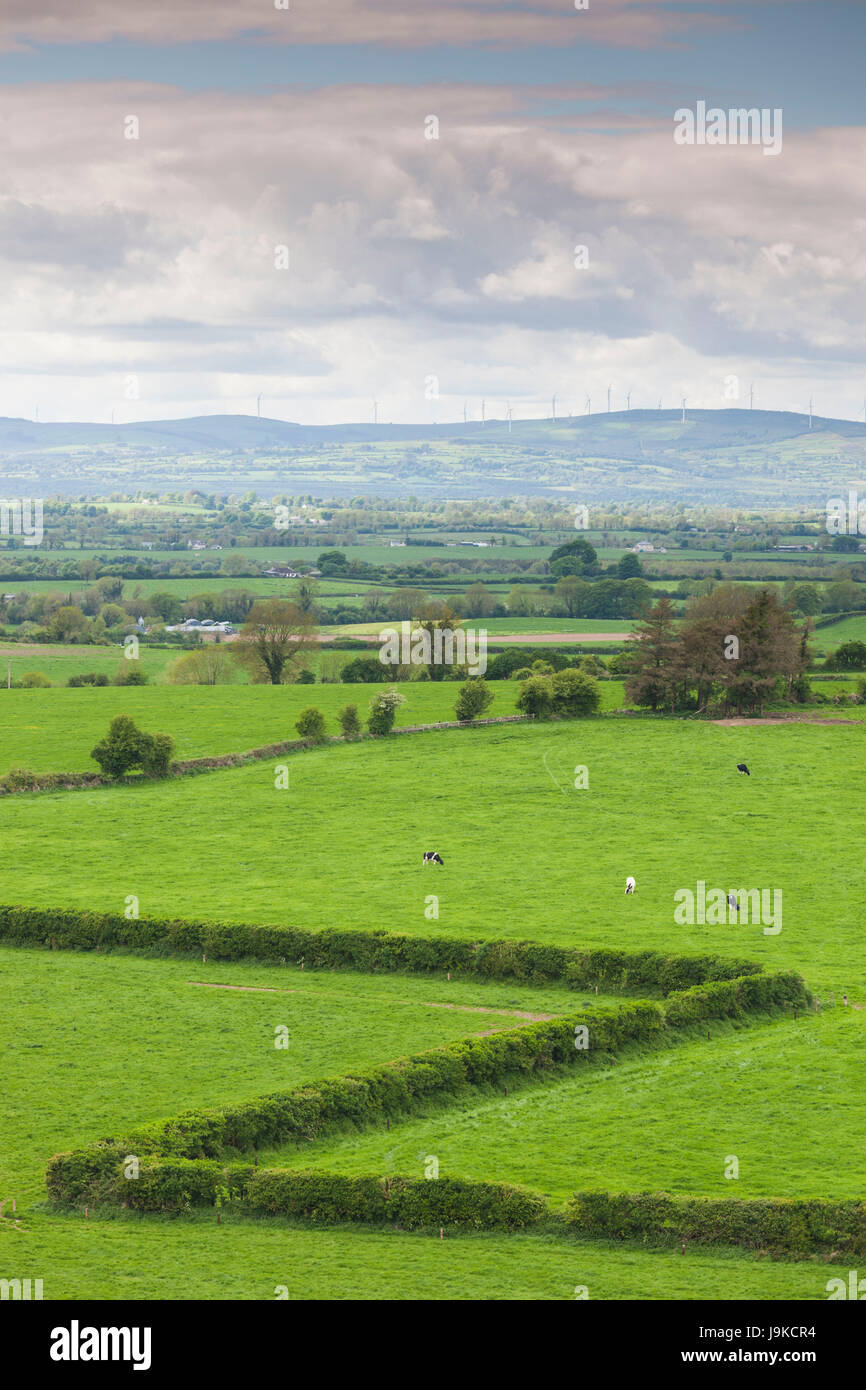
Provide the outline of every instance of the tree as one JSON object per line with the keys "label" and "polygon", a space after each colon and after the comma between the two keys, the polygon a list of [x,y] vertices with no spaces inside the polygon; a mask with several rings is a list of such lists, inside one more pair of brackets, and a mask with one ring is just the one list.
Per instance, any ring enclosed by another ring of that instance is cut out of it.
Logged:
{"label": "tree", "polygon": [[71,642],[81,637],[88,627],[88,621],[81,609],[74,605],[64,605],[56,610],[49,621],[48,628],[50,639],[56,642]]}
{"label": "tree", "polygon": [[618,563],[617,568],[618,577],[623,580],[635,577],[640,577],[642,573],[642,568],[637,555],[630,551],[622,556]]}
{"label": "tree", "polygon": [[627,700],[641,706],[648,706],[655,710],[661,705],[673,703],[678,674],[677,667],[677,646],[674,627],[674,610],[670,600],[663,596],[634,629],[634,643],[627,655],[630,668],[625,691]]}
{"label": "tree", "polygon": [[167,678],[170,683],[182,685],[214,685],[231,684],[237,681],[238,673],[237,665],[227,647],[223,644],[208,642],[198,649],[177,659],[170,667],[167,673]]}
{"label": "tree", "polygon": [[386,678],[385,666],[379,661],[378,657],[358,657],[347,663],[342,669],[341,678],[343,683],[376,683],[383,682]]}
{"label": "tree", "polygon": [[551,678],[540,676],[533,676],[523,682],[515,704],[517,709],[522,713],[531,715],[537,718],[544,718],[551,712],[553,701],[553,687]]}
{"label": "tree", "polygon": [[579,537],[554,549],[550,556],[550,572],[558,577],[569,575],[579,575],[593,571],[597,564],[597,553],[593,546],[583,537]]}
{"label": "tree", "polygon": [[361,731],[361,725],[357,705],[349,703],[340,710],[337,717],[344,736],[348,738],[357,737]]}
{"label": "tree", "polygon": [[494,596],[483,582],[478,581],[469,586],[465,594],[465,611],[467,616],[475,618],[485,618],[490,616],[496,604],[496,600]]}
{"label": "tree", "polygon": [[456,718],[462,722],[469,722],[485,713],[493,701],[493,693],[484,679],[479,676],[467,680],[460,688],[455,707]]}
{"label": "tree", "polygon": [[52,682],[47,676],[40,672],[34,671],[24,673],[21,679],[21,684],[22,688],[47,688],[52,687]]}
{"label": "tree", "polygon": [[809,582],[794,585],[793,596],[796,607],[804,616],[809,617],[820,611],[821,605],[821,598],[817,587]]}
{"label": "tree", "polygon": [[556,597],[561,601],[565,609],[565,615],[571,618],[577,618],[586,616],[586,610],[592,590],[590,584],[574,575],[569,575],[560,579],[555,586],[554,592]]}
{"label": "tree", "polygon": [[406,702],[404,696],[394,688],[390,687],[375,694],[370,701],[370,713],[368,719],[368,728],[371,734],[378,735],[387,735],[391,730],[395,722],[397,708]]}
{"label": "tree", "polygon": [[252,608],[238,638],[232,644],[232,653],[249,672],[253,683],[270,683],[274,685],[290,682],[295,673],[303,666],[306,655],[315,648],[316,627],[311,615],[289,600],[275,598],[257,601]]}
{"label": "tree", "polygon": [[170,737],[162,734],[150,735],[142,732],[129,716],[119,715],[110,721],[108,735],[91,751],[91,756],[99,764],[102,774],[116,779],[137,768],[141,768],[147,775],[165,777],[169,773],[174,744]]}
{"label": "tree", "polygon": [[834,671],[847,670],[854,670],[861,671],[866,670],[866,643],[856,640],[852,640],[838,647],[827,659],[825,663],[825,669]]}
{"label": "tree", "polygon": [[554,712],[572,717],[584,717],[597,713],[600,703],[600,691],[597,681],[585,672],[574,668],[568,668],[554,674],[550,681],[552,688],[552,707]]}
{"label": "tree", "polygon": [[295,726],[301,738],[316,743],[324,742],[325,736],[325,718],[322,712],[316,707],[308,707],[301,712],[296,722]]}

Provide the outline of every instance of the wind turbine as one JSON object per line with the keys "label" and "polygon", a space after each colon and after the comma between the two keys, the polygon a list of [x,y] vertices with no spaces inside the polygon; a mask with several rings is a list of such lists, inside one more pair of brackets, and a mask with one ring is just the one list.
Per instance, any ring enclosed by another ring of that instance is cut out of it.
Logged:
{"label": "wind turbine", "polygon": [[464,424],[466,424],[468,419],[467,412],[467,404],[468,403],[464,402],[463,413]]}
{"label": "wind turbine", "polygon": [[373,403],[373,422],[376,426],[378,422],[378,401],[374,400]]}
{"label": "wind turbine", "polygon": [[591,415],[591,398],[589,395],[586,397],[585,410],[588,415]]}
{"label": "wind turbine", "polygon": [[607,389],[607,410],[609,414],[611,410],[611,392],[612,388],[610,384]]}
{"label": "wind turbine", "polygon": [[506,407],[506,411],[508,423],[508,432],[511,433],[512,429],[512,409],[510,403],[507,403]]}
{"label": "wind turbine", "polygon": [[261,393],[257,397],[257,415],[260,419],[261,415],[261,404],[263,397]]}
{"label": "wind turbine", "polygon": [[753,408],[754,390],[754,382],[750,386],[749,396],[750,402],[750,410],[754,409]]}
{"label": "wind turbine", "polygon": [[627,393],[627,411],[630,411],[631,406],[630,408],[631,393],[629,390]]}
{"label": "wind turbine", "polygon": [[554,393],[552,400],[552,419],[555,423],[556,417],[556,394]]}
{"label": "wind turbine", "polygon": [[484,425],[486,418],[486,401],[482,399],[481,406],[481,421]]}
{"label": "wind turbine", "polygon": [[686,404],[687,398],[684,396],[682,399],[682,423],[686,423]]}
{"label": "wind turbine", "polygon": [[813,408],[813,398],[814,397],[810,396],[809,407],[809,429],[812,430]]}
{"label": "wind turbine", "polygon": [[661,411],[662,407],[662,398],[660,397],[658,401],[658,405],[657,408],[660,412]]}

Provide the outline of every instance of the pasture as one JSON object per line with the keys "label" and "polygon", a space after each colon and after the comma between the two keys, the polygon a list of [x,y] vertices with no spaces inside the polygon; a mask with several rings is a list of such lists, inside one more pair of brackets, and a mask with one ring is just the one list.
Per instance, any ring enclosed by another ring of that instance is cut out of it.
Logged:
{"label": "pasture", "polygon": [[[289,788],[277,787],[270,762],[161,783],[0,799],[0,901],[121,912],[132,893],[146,916],[359,929],[730,955],[801,973],[822,1002],[821,1014],[711,1024],[648,1051],[628,1050],[611,1066],[437,1108],[384,1129],[366,1129],[259,1155],[263,1164],[339,1172],[421,1175],[428,1155],[437,1155],[442,1176],[525,1184],[560,1208],[575,1189],[652,1190],[727,1196],[860,1196],[859,1138],[866,1115],[858,1081],[864,1060],[866,983],[858,897],[863,858],[860,835],[838,819],[862,759],[859,726],[800,724],[724,727],[698,721],[597,720],[435,732],[323,747],[287,757]],[[677,1253],[578,1239],[555,1233],[452,1235],[445,1242],[384,1229],[310,1228],[282,1220],[194,1210],[177,1217],[55,1211],[44,1201],[43,1170],[50,1155],[188,1108],[247,1099],[367,1067],[458,1039],[525,1026],[518,1013],[555,1018],[611,1002],[602,994],[467,978],[302,971],[294,966],[0,947],[5,1136],[0,1162],[0,1259],[20,1277],[43,1277],[48,1298],[270,1298],[279,1284],[294,1298],[573,1299],[575,1285],[589,1285],[591,1298],[826,1298],[825,1283],[849,1265],[760,1259],[720,1247]],[[235,750],[293,736],[286,723],[305,703],[365,703],[368,686],[7,691],[3,748],[11,763],[73,770],[120,706],[147,727],[173,733],[184,756]],[[760,924],[680,925],[674,920],[674,893],[697,884],[782,891],[782,931],[767,935]],[[457,695],[454,683],[411,684],[402,717],[418,723]],[[439,849],[445,866],[421,869],[422,849]],[[730,1154],[741,1164],[736,1184],[723,1176]],[[514,697],[516,682],[495,682],[497,699]],[[626,873],[638,879],[634,897],[622,894]],[[275,1029],[287,1029],[288,1047],[274,1047]]]}

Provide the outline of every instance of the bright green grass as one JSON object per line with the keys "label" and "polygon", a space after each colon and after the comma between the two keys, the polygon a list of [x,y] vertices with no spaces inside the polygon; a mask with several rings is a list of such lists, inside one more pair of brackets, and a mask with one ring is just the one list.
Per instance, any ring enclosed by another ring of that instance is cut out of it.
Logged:
{"label": "bright green grass", "polygon": [[818,653],[825,653],[834,650],[846,642],[855,641],[866,642],[866,614],[843,619],[837,623],[816,629],[810,640],[812,645]]}
{"label": "bright green grass", "polygon": [[[11,669],[12,680],[19,679],[27,672],[39,671],[56,685],[65,685],[70,676],[84,672],[102,672],[112,681],[121,670],[127,670],[131,663],[125,658],[121,645],[102,646],[21,644],[4,644],[0,639],[0,694],[6,699],[6,679]],[[156,648],[141,644],[138,662],[152,682],[161,678],[167,666],[184,653],[179,648]]]}
{"label": "bright green grass", "polygon": [[0,1256],[4,1277],[44,1278],[44,1299],[273,1300],[278,1286],[287,1286],[291,1300],[361,1300],[572,1301],[579,1286],[586,1289],[591,1300],[827,1300],[827,1280],[848,1277],[849,1264],[757,1260],[738,1251],[690,1249],[687,1255],[517,1234],[437,1238],[360,1229],[297,1229],[276,1221],[240,1221],[228,1216],[218,1228],[210,1212],[201,1218],[85,1221],[80,1217],[33,1217],[16,1230],[10,1221],[0,1222]]}
{"label": "bright green grass", "polygon": [[[583,998],[568,992],[409,977],[383,977],[234,963],[145,959],[129,955],[37,951],[0,947],[0,981],[3,1070],[3,1142],[0,1151],[0,1200],[16,1195],[19,1206],[44,1199],[44,1164],[50,1155],[194,1106],[215,1105],[294,1087],[307,1081],[384,1062],[478,1032],[522,1026],[511,1014],[481,1013],[431,1006],[434,1002],[559,1014],[585,1006]],[[200,988],[190,981],[228,983],[278,992]],[[274,1047],[275,1025],[288,1026],[291,1046],[283,1051]]]}
{"label": "bright green grass", "polygon": [[[313,704],[325,714],[328,734],[339,735],[337,712],[349,703],[357,704],[361,718],[365,720],[376,685],[281,686],[195,687],[160,686],[0,691],[0,774],[15,766],[38,772],[97,770],[89,752],[107,731],[110,719],[120,713],[128,714],[150,732],[166,732],[176,740],[176,759],[220,755],[298,738],[294,724],[303,709]],[[397,726],[453,720],[459,684],[454,682],[409,682],[400,686],[407,703],[398,709]],[[520,685],[515,681],[489,682],[495,698],[487,717],[513,714]],[[600,682],[603,710],[620,706],[623,686],[620,682]]]}
{"label": "bright green grass", "polygon": [[[160,784],[7,797],[0,801],[0,901],[121,911],[129,893],[139,896],[141,915],[403,931],[461,936],[529,938],[567,944],[745,955],[773,968],[795,969],[820,990],[848,991],[858,1003],[866,986],[862,917],[862,835],[851,798],[865,760],[860,726],[777,725],[723,729],[707,723],[635,720],[492,726],[328,747],[289,757],[290,788],[277,791],[271,762]],[[783,931],[765,936],[760,925],[684,926],[674,924],[674,892],[702,880],[712,887],[782,890]],[[421,869],[421,852],[435,847],[446,867]],[[574,768],[588,767],[590,788],[574,790]],[[439,921],[425,919],[425,898],[439,896]],[[636,896],[623,897],[628,873],[637,878]],[[752,767],[750,779],[735,772],[741,759]]]}
{"label": "bright green grass", "polygon": [[[576,1190],[659,1191],[742,1199],[764,1197],[863,1198],[862,1136],[866,1127],[866,1100],[860,1080],[866,1060],[865,1016],[840,1006],[825,1015],[756,1025],[737,1032],[719,1024],[711,1025],[712,1040],[688,1041],[672,1051],[631,1057],[610,1068],[590,1068],[557,1084],[410,1121],[387,1134],[372,1132],[262,1154],[261,1163],[344,1172],[423,1175],[425,1155],[438,1156],[440,1176],[522,1183],[544,1193],[556,1205],[564,1204]],[[739,1159],[739,1178],[724,1178],[730,1155]]]}
{"label": "bright green grass", "polygon": [[[218,1229],[212,1211],[176,1220],[126,1215],[107,1220],[50,1212],[42,1204],[44,1162],[51,1153],[193,1105],[217,1104],[389,1058],[483,1028],[511,1025],[511,1019],[424,1007],[442,999],[498,1007],[544,1008],[579,996],[498,985],[277,970],[242,963],[220,964],[0,949],[0,981],[4,1003],[0,1026],[4,1064],[4,1125],[0,1175],[0,1271],[4,1277],[43,1278],[45,1299],[271,1299],[282,1284],[294,1299],[574,1299],[576,1285],[587,1286],[591,1299],[826,1298],[826,1281],[847,1271],[817,1263],[757,1262],[734,1251],[692,1251],[683,1256],[541,1236],[484,1236],[437,1239],[381,1231],[294,1228],[276,1220],[256,1222],[228,1216]],[[295,994],[265,994],[195,988],[193,980],[293,988]],[[276,1023],[288,1024],[291,1044],[287,1052],[273,1049]],[[402,1144],[412,1125],[395,1127],[389,1142]],[[543,1100],[547,1090],[525,1096]]]}

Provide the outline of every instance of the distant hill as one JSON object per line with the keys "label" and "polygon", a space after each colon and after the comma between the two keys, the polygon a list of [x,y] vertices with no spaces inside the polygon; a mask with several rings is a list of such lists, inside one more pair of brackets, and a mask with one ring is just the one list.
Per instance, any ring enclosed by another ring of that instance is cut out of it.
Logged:
{"label": "distant hill", "polygon": [[[313,426],[243,415],[216,415],[112,425],[91,423],[39,423],[0,416],[0,455],[73,448],[100,447],[141,448],[190,452],[348,443],[430,442],[461,439],[473,443],[496,441],[504,446],[531,443],[627,457],[636,456],[650,443],[667,450],[681,441],[691,449],[715,449],[775,443],[810,435],[808,415],[737,409],[687,411],[684,424],[681,411],[637,410],[541,420],[514,420],[510,429],[506,420],[441,424],[350,424]],[[811,435],[830,434],[866,442],[866,424],[814,416]]]}
{"label": "distant hill", "polygon": [[120,424],[41,423],[0,417],[0,468],[7,493],[16,480],[38,480],[45,493],[175,487],[181,482],[220,491],[254,486],[263,493],[314,485],[323,496],[371,492],[476,495],[519,491],[579,493],[586,498],[772,503],[813,501],[827,496],[827,488],[866,477],[866,425],[851,421],[813,417],[783,412],[727,409],[679,411],[638,410],[552,419],[433,424],[353,424],[313,426],[249,416],[220,415]]}

